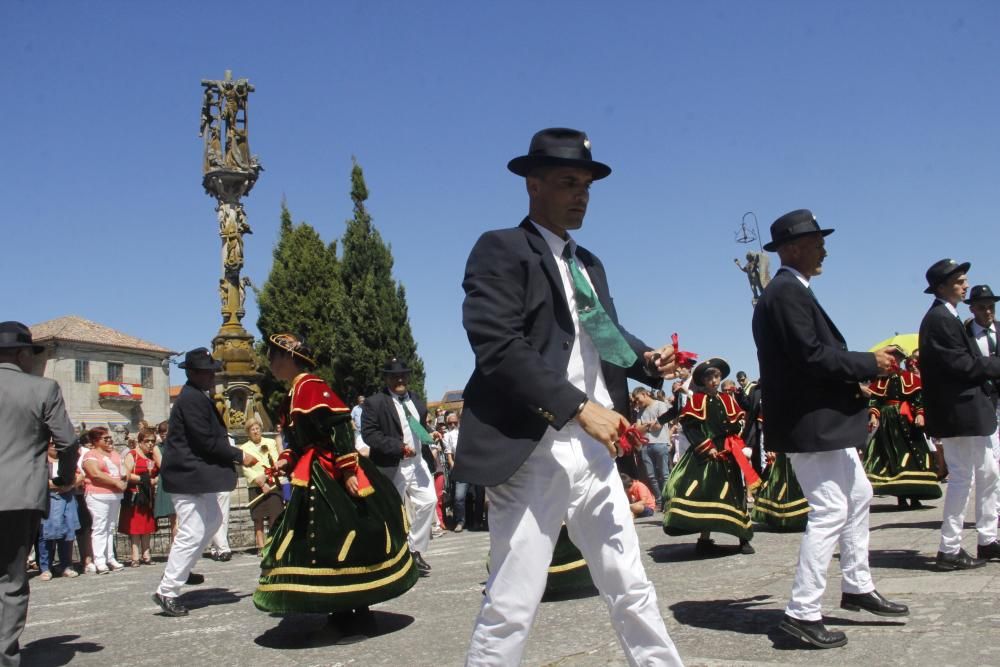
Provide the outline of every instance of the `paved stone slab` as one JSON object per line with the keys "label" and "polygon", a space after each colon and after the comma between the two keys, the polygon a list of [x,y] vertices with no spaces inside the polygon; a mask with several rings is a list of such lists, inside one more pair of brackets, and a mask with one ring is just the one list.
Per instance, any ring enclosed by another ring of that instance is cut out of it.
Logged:
{"label": "paved stone slab", "polygon": [[[111,574],[33,583],[28,625],[22,638],[27,665],[128,665],[132,666],[271,665],[461,665],[486,578],[487,533],[467,532],[434,540],[427,555],[434,573],[401,598],[374,607],[382,634],[359,643],[342,646],[322,615],[272,617],[255,610],[250,599],[259,563],[254,555],[238,554],[227,564],[204,559],[197,569],[207,577],[204,585],[187,588],[182,600],[193,610],[188,618],[161,617],[150,596],[162,572],[162,563]],[[839,610],[840,578],[835,559],[823,605],[829,624],[848,632],[848,646],[828,651],[805,649],[775,630],[789,592],[801,535],[758,532],[753,541],[758,554],[696,560],[692,537],[667,537],[661,530],[658,516],[637,522],[647,570],[656,585],[661,611],[687,665],[833,665],[998,665],[996,638],[1000,636],[1000,563],[973,572],[939,573],[932,570],[940,522],[940,500],[924,511],[895,512],[893,498],[877,499],[872,516],[871,560],[879,590],[912,606],[909,619],[889,619]],[[595,595],[543,602],[525,656],[525,666],[591,667],[626,664],[609,624],[606,605]],[[966,530],[966,548],[975,548],[974,531]],[[736,539],[719,535],[718,543],[736,547]]]}

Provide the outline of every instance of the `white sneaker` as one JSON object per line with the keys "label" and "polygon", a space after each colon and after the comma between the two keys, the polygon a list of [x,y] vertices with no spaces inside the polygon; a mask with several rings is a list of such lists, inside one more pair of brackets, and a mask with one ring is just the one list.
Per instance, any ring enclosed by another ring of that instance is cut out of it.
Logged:
{"label": "white sneaker", "polygon": [[86,565],[84,569],[84,574],[96,574],[97,572],[96,565],[92,562]]}
{"label": "white sneaker", "polygon": [[124,569],[124,565],[113,559],[108,561],[108,569],[111,571],[115,571]]}
{"label": "white sneaker", "polygon": [[105,566],[95,566],[95,573],[99,575],[106,574],[110,572],[109,568]]}

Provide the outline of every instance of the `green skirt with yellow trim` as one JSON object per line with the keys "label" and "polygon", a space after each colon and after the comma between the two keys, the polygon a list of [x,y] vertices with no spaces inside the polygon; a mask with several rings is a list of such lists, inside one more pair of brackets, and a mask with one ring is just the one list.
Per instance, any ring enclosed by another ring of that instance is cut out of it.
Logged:
{"label": "green skirt with yellow trim", "polygon": [[864,467],[875,494],[930,500],[940,498],[942,494],[932,455],[922,434],[904,417],[900,415],[897,405],[886,405],[881,407],[880,425],[869,441],[864,458]]}
{"label": "green skirt with yellow trim", "polygon": [[786,454],[779,452],[769,468],[768,475],[757,492],[754,507],[751,513],[752,520],[765,525],[774,530],[785,531],[805,531],[810,509],[808,502],[805,498]]}
{"label": "green skirt with yellow trim", "polygon": [[546,595],[567,593],[592,588],[593,582],[587,565],[580,551],[568,536],[567,526],[563,525],[556,543],[548,572],[545,591]]}
{"label": "green skirt with yellow trim", "polygon": [[363,456],[359,462],[375,491],[370,495],[355,499],[316,462],[312,464],[310,486],[293,486],[290,500],[264,549],[259,584],[253,596],[254,605],[260,610],[273,613],[305,612],[328,613],[370,605],[399,596],[416,584],[418,572],[407,545],[408,520],[400,496],[390,481]]}
{"label": "green skirt with yellow trim", "polygon": [[753,536],[751,521],[747,511],[744,481],[738,466],[730,459],[715,460],[707,459],[702,462],[691,447],[681,458],[670,474],[663,490],[663,531],[669,535],[686,535],[705,531],[731,534],[743,540],[750,540]]}

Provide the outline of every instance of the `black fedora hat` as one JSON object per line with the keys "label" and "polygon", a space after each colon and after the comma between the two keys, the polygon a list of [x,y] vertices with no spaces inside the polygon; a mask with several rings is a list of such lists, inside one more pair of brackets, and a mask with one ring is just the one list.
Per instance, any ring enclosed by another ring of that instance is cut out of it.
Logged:
{"label": "black fedora hat", "polygon": [[780,246],[804,235],[815,233],[819,233],[825,236],[833,233],[834,229],[821,229],[818,224],[813,213],[807,209],[799,209],[785,214],[774,221],[770,227],[771,241],[763,246],[764,251],[773,252]]}
{"label": "black fedora hat", "polygon": [[507,166],[510,171],[522,177],[527,176],[533,169],[543,166],[577,167],[591,171],[595,181],[604,178],[612,172],[610,167],[592,159],[590,140],[584,132],[568,128],[548,128],[537,132],[531,139],[528,154],[512,159]]}
{"label": "black fedora hat", "polygon": [[178,364],[179,368],[187,370],[204,370],[219,371],[222,367],[222,362],[215,360],[211,355],[207,348],[200,347],[191,350],[186,353],[184,361]]}
{"label": "black fedora hat", "polygon": [[952,259],[946,258],[936,262],[927,270],[925,275],[928,286],[923,292],[929,294],[933,294],[937,286],[943,283],[952,275],[959,272],[963,273],[967,273],[971,265],[969,262],[959,263]]}
{"label": "black fedora hat", "polygon": [[30,330],[25,324],[15,321],[0,322],[0,349],[31,348],[34,354],[40,354],[44,349],[43,345],[34,344]]}
{"label": "black fedora hat", "polygon": [[407,367],[405,363],[400,360],[396,357],[391,357],[384,365],[382,369],[383,375],[389,375],[406,373],[410,373],[411,369]]}
{"label": "black fedora hat", "polygon": [[692,383],[699,386],[703,386],[704,375],[711,369],[717,369],[721,374],[721,379],[725,379],[729,374],[731,369],[728,363],[723,358],[710,358],[696,365],[692,372]]}
{"label": "black fedora hat", "polygon": [[994,303],[1000,301],[1000,297],[994,295],[989,285],[976,285],[971,288],[969,298],[963,302],[970,306],[974,301],[981,300],[988,300]]}

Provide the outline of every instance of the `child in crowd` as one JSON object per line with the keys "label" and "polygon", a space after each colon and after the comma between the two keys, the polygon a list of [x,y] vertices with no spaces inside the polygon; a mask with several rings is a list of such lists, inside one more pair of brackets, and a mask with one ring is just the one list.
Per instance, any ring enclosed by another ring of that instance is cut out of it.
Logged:
{"label": "child in crowd", "polygon": [[622,473],[620,476],[630,503],[630,508],[635,518],[640,518],[649,517],[654,514],[656,502],[654,496],[646,485],[640,481],[634,480],[627,474]]}

